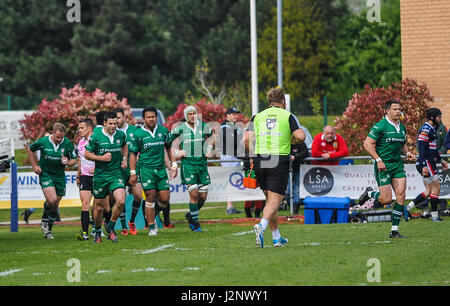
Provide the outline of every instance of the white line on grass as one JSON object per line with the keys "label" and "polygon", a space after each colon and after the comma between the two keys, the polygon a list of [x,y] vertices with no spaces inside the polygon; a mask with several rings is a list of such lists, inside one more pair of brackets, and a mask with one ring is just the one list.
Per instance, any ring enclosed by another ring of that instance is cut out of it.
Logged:
{"label": "white line on grass", "polygon": [[56,250],[46,251],[38,251],[24,252],[20,251],[18,252],[14,252],[17,254],[38,254],[55,253],[65,253],[82,252],[90,252],[92,251],[88,249],[85,249],[81,250],[66,250],[60,251]]}
{"label": "white line on grass", "polygon": [[167,269],[162,269],[150,267],[145,268],[147,269],[134,269],[130,272],[136,273],[137,272],[154,272],[163,271],[167,271]]}
{"label": "white line on grass", "polygon": [[197,267],[187,267],[182,270],[184,271],[197,271],[202,269],[198,267]]}
{"label": "white line on grass", "polygon": [[303,246],[301,245],[308,246],[320,246],[320,243],[318,242],[313,242],[309,243],[302,243],[298,245],[300,245]]}
{"label": "white line on grass", "polygon": [[101,274],[102,273],[110,273],[114,271],[106,270],[100,270],[95,273],[97,273]]}
{"label": "white line on grass", "polygon": [[184,251],[188,251],[193,249],[185,248],[176,247],[178,248],[174,248],[174,250]]}
{"label": "white line on grass", "polygon": [[240,232],[231,234],[234,236],[247,235],[245,234],[255,233],[252,231],[247,231],[243,232]]}
{"label": "white line on grass", "polygon": [[388,241],[376,241],[374,242],[363,242],[359,243],[364,245],[367,244],[389,244],[392,242]]}
{"label": "white line on grass", "polygon": [[12,274],[23,270],[24,269],[19,268],[21,269],[12,269],[2,272],[0,272],[0,277],[3,276],[7,276]]}
{"label": "white line on grass", "polygon": [[164,245],[160,247],[153,249],[146,250],[133,253],[134,254],[147,254],[154,253],[167,248],[174,246],[173,244],[167,244],[169,245]]}
{"label": "white line on grass", "polygon": [[53,273],[51,272],[46,273],[44,272],[36,272],[32,274],[35,276],[50,275]]}

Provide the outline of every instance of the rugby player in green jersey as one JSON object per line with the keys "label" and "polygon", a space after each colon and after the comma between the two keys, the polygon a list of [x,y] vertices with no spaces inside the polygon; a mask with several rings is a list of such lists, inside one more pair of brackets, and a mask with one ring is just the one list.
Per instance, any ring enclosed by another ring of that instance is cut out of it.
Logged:
{"label": "rugby player in green jersey", "polygon": [[[134,199],[132,204],[132,208],[131,217],[128,224],[131,235],[137,235],[137,230],[135,224],[135,218],[141,206],[142,198],[142,185],[138,182],[133,185],[129,185],[130,171],[129,163],[130,159],[130,148],[134,139],[135,135],[138,130],[134,125],[128,124],[125,120],[125,116],[123,108],[117,108],[113,110],[115,111],[117,118],[117,129],[123,131],[126,135],[127,143],[129,151],[128,154],[128,161],[127,168],[123,169],[122,170],[123,177],[127,186],[129,186]],[[126,211],[125,206],[120,216],[120,218],[122,225],[122,235],[126,235],[128,234],[126,222],[125,217]]]}
{"label": "rugby player in green jersey", "polygon": [[215,141],[213,136],[214,132],[209,124],[202,121],[197,118],[197,111],[194,106],[187,106],[184,111],[186,122],[182,123],[174,128],[172,132],[174,139],[178,138],[178,142],[174,142],[174,153],[176,158],[181,160],[181,182],[186,185],[190,196],[189,206],[190,212],[185,215],[189,223],[189,227],[195,232],[202,232],[199,222],[199,211],[206,201],[208,190],[208,186],[211,182],[207,167],[207,158],[212,157]]}
{"label": "rugby player in green jersey", "polygon": [[[108,195],[107,197],[106,195],[106,201],[107,205],[103,208],[103,214],[105,221],[105,225],[106,227],[111,218],[112,213],[111,208],[111,207],[114,203],[114,199]],[[93,128],[93,133],[97,132],[102,131],[104,122],[104,116],[106,112],[102,110],[98,112],[95,116],[96,120],[96,125],[94,129]],[[95,200],[91,208],[91,217],[93,218],[95,207]],[[91,233],[91,236],[95,237],[95,228]],[[92,218],[92,224],[94,228],[95,224],[94,220]],[[106,237],[102,232],[101,236]]]}
{"label": "rugby player in green jersey", "polygon": [[113,242],[117,242],[118,238],[114,230],[115,224],[121,213],[125,202],[125,182],[122,175],[122,169],[127,168],[127,162],[128,150],[125,133],[117,129],[117,120],[115,112],[107,112],[104,117],[104,126],[102,130],[97,132],[92,135],[88,145],[86,146],[85,157],[86,159],[95,161],[95,168],[93,182],[94,206],[95,204],[94,217],[96,234],[94,240],[97,244],[101,242],[101,226],[103,218],[103,208],[109,206],[106,198],[111,192],[115,200],[115,204],[112,210],[111,218],[105,228],[108,233],[107,238]]}
{"label": "rugby player in green jersey", "polygon": [[106,112],[107,111],[99,111],[96,115],[96,125],[93,130],[93,132],[97,132],[102,130],[103,128],[104,116]]}
{"label": "rugby player in green jersey", "polygon": [[374,125],[370,131],[363,144],[365,149],[375,161],[374,169],[376,181],[380,191],[373,191],[371,187],[366,188],[366,191],[359,197],[359,203],[362,205],[370,198],[377,200],[384,205],[391,203],[392,199],[392,195],[391,186],[394,191],[396,199],[392,214],[392,225],[389,238],[406,238],[399,233],[399,225],[404,209],[406,190],[406,174],[401,156],[403,153],[411,161],[415,161],[415,155],[408,151],[406,140],[406,128],[400,121],[402,109],[399,101],[391,99],[386,102],[384,108],[387,115]]}
{"label": "rugby player in green jersey", "polygon": [[[67,130],[63,124],[56,122],[53,126],[53,130],[51,135],[42,137],[30,145],[27,149],[28,156],[31,162],[32,166],[34,172],[39,175],[39,181],[46,201],[44,204],[44,212],[41,223],[41,228],[45,239],[54,239],[52,232],[52,228],[56,218],[60,201],[66,192],[66,182],[64,170],[66,166],[74,166],[77,162],[73,144],[64,136]],[[40,151],[40,158],[38,162],[34,152]]]}
{"label": "rugby player in green jersey", "polygon": [[[170,188],[169,181],[165,167],[165,148],[173,165],[170,170],[171,179],[177,175],[177,165],[176,160],[170,149],[173,138],[168,129],[157,124],[157,110],[153,107],[143,109],[142,115],[144,122],[144,126],[136,131],[135,140],[130,149],[130,185],[136,185],[138,180],[136,170],[136,157],[139,153],[138,167],[141,185],[144,190],[146,201],[145,206],[146,216],[149,228],[149,236],[154,236],[158,234],[158,228],[155,224],[155,206],[158,205],[161,209],[169,206],[170,192]],[[158,198],[157,205],[155,199]]]}

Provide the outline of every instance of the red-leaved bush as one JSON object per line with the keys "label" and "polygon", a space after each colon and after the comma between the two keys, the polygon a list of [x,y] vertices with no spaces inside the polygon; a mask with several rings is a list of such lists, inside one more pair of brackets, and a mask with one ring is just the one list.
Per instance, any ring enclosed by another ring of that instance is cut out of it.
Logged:
{"label": "red-leaved bush", "polygon": [[90,93],[88,92],[77,83],[73,88],[69,89],[63,88],[58,98],[52,101],[47,101],[47,99],[43,99],[37,110],[30,115],[25,115],[25,119],[20,120],[23,139],[33,141],[43,136],[46,132],[51,133],[53,124],[57,122],[64,124],[68,129],[66,137],[73,142],[77,143],[79,139],[77,132],[78,121],[86,117],[90,117],[96,124],[95,115],[100,111],[110,111],[117,107],[123,108],[125,112],[126,121],[132,124],[134,123],[131,110],[126,98],[119,100],[116,93],[106,93],[98,89]]}
{"label": "red-leaved bush", "polygon": [[401,101],[404,117],[401,121],[406,127],[407,131],[407,144],[410,151],[416,153],[416,140],[418,131],[426,118],[426,111],[433,99],[426,84],[419,84],[413,79],[407,78],[400,83],[394,83],[386,89],[384,88],[376,88],[374,89],[367,85],[362,93],[355,93],[342,116],[335,118],[335,125],[337,132],[343,136],[349,148],[350,155],[368,155],[362,146],[363,142],[373,125],[383,118],[384,114],[383,106],[386,101],[390,99],[396,99]]}
{"label": "red-leaved bush", "polygon": [[[222,104],[217,105],[209,102],[208,103],[206,98],[203,98],[194,105],[199,115],[201,114],[201,120],[207,123],[216,122],[220,124],[226,119],[226,109]],[[185,103],[180,103],[175,111],[174,115],[168,116],[166,119],[165,127],[171,130],[175,123],[180,122],[184,120],[184,110],[188,105]],[[245,125],[250,119],[242,114],[238,114],[237,118],[237,122],[241,122]],[[217,126],[212,126],[213,129]]]}

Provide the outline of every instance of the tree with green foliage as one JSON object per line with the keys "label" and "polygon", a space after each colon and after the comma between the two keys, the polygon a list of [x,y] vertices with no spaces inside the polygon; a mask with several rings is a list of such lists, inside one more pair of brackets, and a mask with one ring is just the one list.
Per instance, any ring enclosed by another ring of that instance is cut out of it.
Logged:
{"label": "tree with green foliage", "polygon": [[[336,16],[344,16],[349,13],[344,3],[340,1],[335,3],[328,1],[300,0],[284,0],[282,25],[283,35],[283,86],[290,95],[293,100],[305,100],[324,95],[326,91],[326,82],[332,62],[331,57],[333,45],[333,38],[338,20]],[[278,84],[277,79],[277,19],[276,6],[271,9],[272,19],[266,27],[258,41],[258,73],[262,89],[260,99],[264,99],[263,94],[268,89]],[[297,111],[301,110],[300,105],[292,104],[290,109]]]}
{"label": "tree with green foliage", "polygon": [[393,83],[401,82],[401,43],[400,20],[400,0],[386,0],[381,2],[381,22],[368,22],[367,17],[367,9],[362,11],[359,15],[351,15],[349,19],[344,20],[337,34],[333,58],[333,74],[328,83],[327,97],[332,99],[341,98],[345,104],[357,92],[361,91],[368,83],[372,88],[379,87],[386,87]]}
{"label": "tree with green foliage", "polygon": [[66,7],[57,1],[0,0],[0,71],[4,79],[0,88],[2,93],[16,96],[30,98],[29,104],[22,98],[23,107],[29,107],[37,103],[44,97],[52,98],[56,97],[61,87],[66,84],[67,76],[70,75],[68,68],[70,66],[66,56],[71,47],[69,40],[73,32],[73,25],[66,21]]}

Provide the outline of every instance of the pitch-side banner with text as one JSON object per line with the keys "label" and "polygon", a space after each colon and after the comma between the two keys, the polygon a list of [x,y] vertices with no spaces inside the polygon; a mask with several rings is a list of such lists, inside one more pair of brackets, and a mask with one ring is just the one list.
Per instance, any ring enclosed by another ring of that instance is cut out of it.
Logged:
{"label": "pitch-side banner with text", "polygon": [[[239,167],[207,167],[211,178],[207,201],[212,202],[238,201],[253,200],[264,200],[264,194],[259,188],[255,189],[247,189],[242,186],[243,172]],[[39,176],[32,172],[18,172],[18,179],[19,208],[30,207],[34,205],[41,205],[44,200],[42,190],[39,184]],[[66,195],[61,202],[61,206],[82,206],[79,197],[79,191],[76,182],[76,171],[66,171]],[[169,181],[171,194],[170,201],[173,204],[189,202],[189,195],[185,186],[181,184],[179,171],[178,176],[174,179]],[[0,173],[0,208],[10,208],[11,181],[8,173]]]}
{"label": "pitch-side banner with text", "polygon": [[[373,165],[352,165],[332,166],[302,165],[300,169],[300,197],[313,196],[344,197],[348,197],[352,199],[358,199],[361,194],[365,191],[366,187],[371,187],[375,190],[378,190],[375,178]],[[414,164],[405,164],[407,182],[406,199],[413,199],[420,193],[425,191],[422,178],[417,171]],[[450,198],[450,170],[443,171],[439,168],[439,175],[441,186],[440,198]],[[396,195],[392,192],[394,199]]]}

